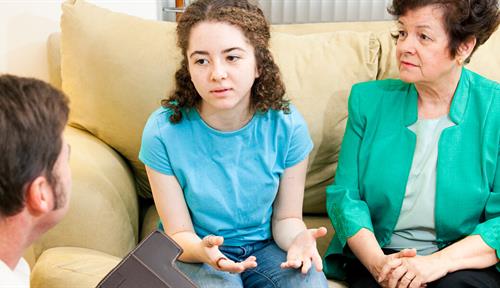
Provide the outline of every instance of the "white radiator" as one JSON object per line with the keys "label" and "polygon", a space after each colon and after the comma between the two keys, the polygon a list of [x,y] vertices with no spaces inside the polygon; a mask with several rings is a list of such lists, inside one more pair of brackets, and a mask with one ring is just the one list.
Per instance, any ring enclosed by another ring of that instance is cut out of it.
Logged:
{"label": "white radiator", "polygon": [[[291,23],[337,22],[348,21],[365,21],[388,20],[393,18],[387,13],[386,8],[393,0],[253,0],[259,4],[267,18],[272,24]],[[163,6],[163,20],[174,21],[175,18],[172,12],[165,11],[165,7],[170,7],[175,6],[175,0],[159,0],[161,6]],[[185,4],[189,5],[189,0],[185,0]]]}
{"label": "white radiator", "polygon": [[267,18],[270,22],[275,24],[282,23],[302,23],[325,22],[362,21],[388,20],[393,18],[386,11],[387,6],[393,1],[390,0],[258,0]]}

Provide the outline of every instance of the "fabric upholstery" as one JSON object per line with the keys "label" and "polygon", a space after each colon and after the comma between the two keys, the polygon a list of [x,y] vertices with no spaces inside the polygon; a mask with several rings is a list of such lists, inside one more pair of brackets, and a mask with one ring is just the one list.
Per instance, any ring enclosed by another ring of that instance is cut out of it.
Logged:
{"label": "fabric upholstery", "polygon": [[103,277],[121,261],[121,258],[109,255],[104,253],[89,249],[69,247],[59,247],[50,249],[44,252],[32,270],[31,285],[32,288],[69,288],[86,288],[95,287]]}
{"label": "fabric upholstery", "polygon": [[136,173],[141,195],[146,196],[150,195],[144,168],[137,158],[142,131],[146,120],[150,113],[159,106],[160,101],[173,86],[176,65],[179,61],[179,54],[175,46],[175,23],[146,20],[119,13],[115,13],[82,1],[77,1],[73,4],[69,2],[62,4],[63,14],[61,21],[61,50],[62,88],[68,95],[71,101],[70,125],[82,127],[115,149],[130,161]]}
{"label": "fabric upholstery", "polygon": [[138,205],[132,176],[127,166],[121,158],[110,148],[93,136],[78,129],[68,127],[64,135],[71,147],[70,163],[73,181],[72,192],[69,210],[64,219],[45,234],[31,246],[35,259],[45,250],[53,247],[66,246],[72,246],[99,250],[118,257],[123,257],[137,244],[138,230]]}
{"label": "fabric upholstery", "polygon": [[52,85],[60,90],[62,85],[61,72],[61,68],[60,37],[60,33],[54,33],[49,36],[47,43],[47,54],[48,60],[49,76],[49,80]]}
{"label": "fabric upholstery", "polygon": [[489,40],[477,49],[477,50],[472,56],[470,63],[466,67],[471,70],[478,73],[487,78],[500,82],[500,59],[499,55],[500,47],[500,30],[497,30],[490,38]]}
{"label": "fabric upholstery", "polygon": [[306,121],[315,146],[309,157],[309,165],[304,203],[304,213],[325,213],[325,188],[327,183],[332,182],[338,154],[347,116],[346,103],[351,85],[360,79],[368,80],[376,78],[377,68],[377,56],[379,47],[373,34],[369,32],[327,32],[318,34],[296,35],[281,33],[272,33],[271,49],[282,74],[287,90],[287,96],[302,114]]}

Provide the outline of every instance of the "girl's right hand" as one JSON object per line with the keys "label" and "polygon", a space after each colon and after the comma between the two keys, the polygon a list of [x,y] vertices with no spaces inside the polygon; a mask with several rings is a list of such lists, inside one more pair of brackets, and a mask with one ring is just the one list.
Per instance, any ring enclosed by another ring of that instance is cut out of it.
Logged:
{"label": "girl's right hand", "polygon": [[219,250],[219,246],[223,244],[224,239],[220,236],[211,235],[207,235],[201,240],[202,249],[205,253],[208,259],[207,263],[216,269],[222,271],[234,273],[240,273],[248,269],[254,268],[257,266],[256,257],[252,256],[241,262],[235,262],[229,259]]}

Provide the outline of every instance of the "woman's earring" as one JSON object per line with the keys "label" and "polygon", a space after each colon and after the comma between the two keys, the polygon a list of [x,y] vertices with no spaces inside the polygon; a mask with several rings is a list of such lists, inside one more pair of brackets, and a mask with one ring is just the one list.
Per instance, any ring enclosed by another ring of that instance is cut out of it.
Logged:
{"label": "woman's earring", "polygon": [[457,60],[458,65],[461,66],[462,66],[464,61],[462,57],[458,57]]}

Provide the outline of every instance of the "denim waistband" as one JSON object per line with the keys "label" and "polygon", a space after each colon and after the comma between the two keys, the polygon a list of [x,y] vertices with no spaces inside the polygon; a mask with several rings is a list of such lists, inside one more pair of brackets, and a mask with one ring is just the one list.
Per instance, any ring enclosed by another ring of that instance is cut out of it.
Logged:
{"label": "denim waistband", "polygon": [[266,239],[268,240],[259,241],[252,243],[239,246],[230,246],[224,245],[219,247],[220,251],[229,258],[234,261],[241,261],[254,254],[254,252],[263,248],[272,243],[274,241],[271,239]]}

